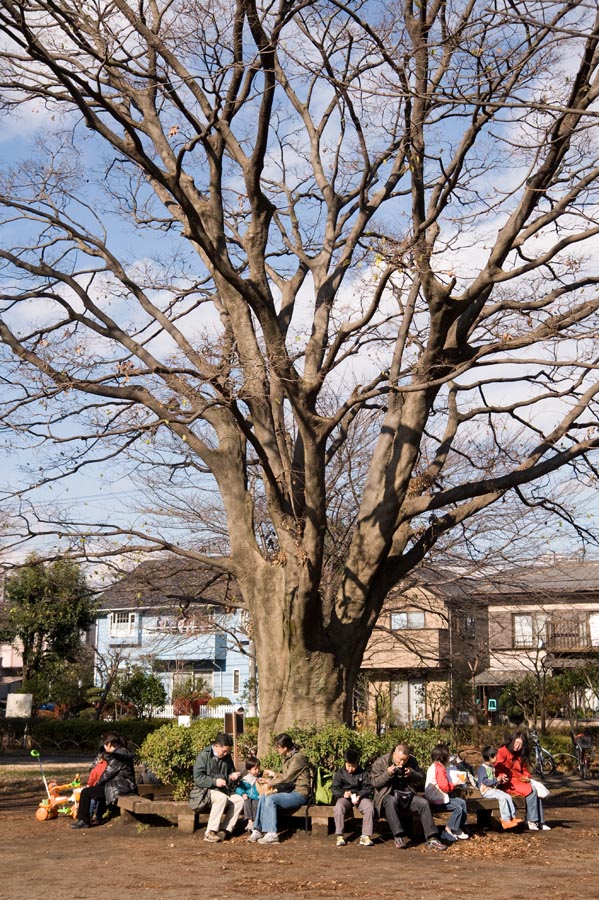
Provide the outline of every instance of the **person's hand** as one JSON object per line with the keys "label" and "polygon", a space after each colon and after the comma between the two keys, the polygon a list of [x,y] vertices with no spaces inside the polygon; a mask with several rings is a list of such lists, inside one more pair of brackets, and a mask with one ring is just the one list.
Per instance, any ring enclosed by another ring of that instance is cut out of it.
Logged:
{"label": "person's hand", "polygon": [[232,781],[237,781],[241,776],[241,772],[232,772],[229,776],[229,780]]}
{"label": "person's hand", "polygon": [[529,783],[531,780],[531,778],[529,777],[522,776],[520,779],[521,782],[525,783]]}
{"label": "person's hand", "polygon": [[387,770],[389,775],[392,776],[395,774],[396,770],[397,767],[393,764],[389,766]]}
{"label": "person's hand", "polygon": [[352,794],[351,790],[346,790],[343,795],[345,799],[351,799],[352,795]]}
{"label": "person's hand", "polygon": [[404,776],[408,776],[411,772],[411,769],[409,768],[404,768],[403,771]]}
{"label": "person's hand", "polygon": [[226,779],[220,778],[216,778],[215,782],[215,786],[218,788],[226,787],[227,783]]}
{"label": "person's hand", "polygon": [[275,773],[273,770],[265,769],[264,771],[264,775],[265,775],[269,778],[270,778],[274,777]]}
{"label": "person's hand", "polygon": [[249,799],[248,798],[248,794],[247,793],[243,793],[245,794],[242,794],[242,798],[245,800]]}

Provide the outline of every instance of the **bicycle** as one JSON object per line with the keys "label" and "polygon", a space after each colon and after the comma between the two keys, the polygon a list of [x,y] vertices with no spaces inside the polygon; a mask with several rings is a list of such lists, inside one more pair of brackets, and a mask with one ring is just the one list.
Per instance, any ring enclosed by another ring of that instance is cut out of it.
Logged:
{"label": "bicycle", "polygon": [[593,759],[593,746],[591,734],[584,732],[576,735],[572,730],[570,733],[573,745],[573,753],[559,753],[554,756],[557,771],[562,773],[571,774],[577,773],[582,780],[586,779],[590,777],[590,766]]}
{"label": "bicycle", "polygon": [[575,734],[571,731],[571,736],[574,746],[574,751],[577,761],[578,769],[581,779],[585,779],[589,778],[590,772],[590,767],[593,757],[593,744],[591,734],[587,731]]}
{"label": "bicycle", "polygon": [[553,773],[557,767],[552,753],[541,745],[539,739],[536,729],[531,729],[529,733],[530,744],[531,750],[534,756],[533,767],[533,772],[540,776],[545,776]]}

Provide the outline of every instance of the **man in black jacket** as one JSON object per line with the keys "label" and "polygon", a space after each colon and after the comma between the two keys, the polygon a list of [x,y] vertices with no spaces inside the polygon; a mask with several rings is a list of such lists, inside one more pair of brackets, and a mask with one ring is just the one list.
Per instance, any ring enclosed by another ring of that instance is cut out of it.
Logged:
{"label": "man in black jacket", "polygon": [[359,843],[362,846],[373,846],[372,838],[374,823],[374,810],[372,799],[373,789],[367,774],[359,765],[360,757],[358,751],[349,748],[344,755],[344,766],[335,773],[332,784],[332,794],[335,801],[334,814],[336,837],[336,846],[346,846],[346,841],[343,835],[345,819],[356,808],[363,814],[362,833]]}
{"label": "man in black jacket", "polygon": [[217,842],[230,837],[243,809],[243,798],[234,792],[235,784],[241,776],[240,772],[234,770],[234,766],[231,756],[234,741],[230,735],[221,732],[216,738],[213,744],[203,749],[197,756],[193,770],[194,783],[196,787],[209,789],[211,808],[204,841]]}
{"label": "man in black jacket", "polygon": [[395,846],[399,849],[405,849],[409,844],[404,832],[400,818],[401,812],[413,811],[420,817],[428,849],[444,851],[447,846],[438,840],[438,830],[435,825],[429,803],[426,799],[415,794],[415,789],[422,789],[424,782],[424,775],[410,749],[406,744],[398,744],[392,752],[376,759],[371,768],[371,781],[375,790],[374,801],[375,809],[379,815],[384,814],[394,837]]}

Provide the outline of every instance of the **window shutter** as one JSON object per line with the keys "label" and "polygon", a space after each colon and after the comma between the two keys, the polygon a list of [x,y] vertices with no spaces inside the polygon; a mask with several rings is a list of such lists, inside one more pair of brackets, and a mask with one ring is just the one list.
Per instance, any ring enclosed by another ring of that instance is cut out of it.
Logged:
{"label": "window shutter", "polygon": [[512,624],[511,613],[502,611],[493,611],[489,610],[489,650],[511,649],[513,645]]}

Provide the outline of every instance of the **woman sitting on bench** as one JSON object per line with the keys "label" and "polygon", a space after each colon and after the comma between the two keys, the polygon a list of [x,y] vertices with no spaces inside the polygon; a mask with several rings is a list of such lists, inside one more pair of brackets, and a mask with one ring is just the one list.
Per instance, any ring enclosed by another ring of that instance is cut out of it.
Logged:
{"label": "woman sitting on bench", "polygon": [[260,796],[253,830],[249,838],[249,842],[265,845],[280,842],[277,830],[277,818],[279,809],[292,812],[300,808],[307,800],[310,790],[310,767],[306,756],[295,748],[289,734],[281,733],[275,739],[275,749],[282,759],[282,771],[278,774],[270,770],[265,770],[264,774],[268,779],[268,786],[273,792]]}

